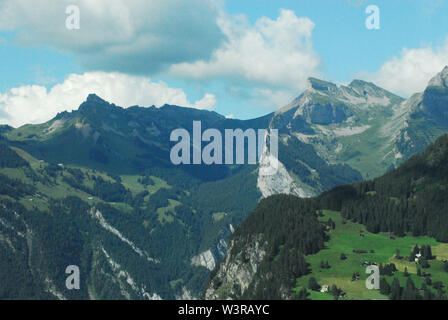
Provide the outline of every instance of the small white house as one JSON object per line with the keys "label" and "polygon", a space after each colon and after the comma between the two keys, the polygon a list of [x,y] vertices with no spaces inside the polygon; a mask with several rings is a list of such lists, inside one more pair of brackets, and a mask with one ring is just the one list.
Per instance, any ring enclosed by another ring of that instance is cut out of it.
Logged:
{"label": "small white house", "polygon": [[416,254],[415,262],[418,263],[419,262],[419,258],[422,256],[420,252]]}
{"label": "small white house", "polygon": [[323,293],[325,293],[329,291],[329,285],[323,285],[321,288],[320,292]]}

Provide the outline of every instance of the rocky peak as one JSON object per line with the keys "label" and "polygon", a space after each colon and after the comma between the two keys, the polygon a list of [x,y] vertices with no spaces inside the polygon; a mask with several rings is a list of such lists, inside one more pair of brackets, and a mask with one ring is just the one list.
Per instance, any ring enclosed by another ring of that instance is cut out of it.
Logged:
{"label": "rocky peak", "polygon": [[78,110],[83,114],[88,114],[105,112],[107,108],[109,112],[111,108],[116,106],[106,101],[95,94],[89,94],[85,102],[84,102],[80,105]]}
{"label": "rocky peak", "polygon": [[448,88],[448,66],[445,66],[443,70],[435,76],[429,81],[428,87],[437,87]]}
{"label": "rocky peak", "polygon": [[372,83],[361,80],[355,79],[349,84],[349,88],[353,89],[354,90],[358,93],[364,95],[368,94],[375,93],[381,90],[381,89]]}
{"label": "rocky peak", "polygon": [[308,78],[307,82],[308,90],[313,91],[319,91],[323,93],[329,94],[336,93],[338,90],[338,86],[333,83],[318,79],[314,78]]}
{"label": "rocky peak", "polygon": [[423,94],[422,104],[420,108],[426,116],[433,119],[438,123],[444,126],[448,126],[448,65],[443,70],[430,80],[428,85]]}
{"label": "rocky peak", "polygon": [[86,102],[88,102],[100,104],[108,104],[105,100],[101,98],[97,95],[94,93],[90,94],[89,94],[86,100]]}

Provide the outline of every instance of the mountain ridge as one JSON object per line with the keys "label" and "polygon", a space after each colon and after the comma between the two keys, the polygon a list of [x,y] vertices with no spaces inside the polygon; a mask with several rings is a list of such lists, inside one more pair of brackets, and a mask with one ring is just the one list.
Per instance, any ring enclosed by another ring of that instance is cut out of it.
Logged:
{"label": "mountain ridge", "polygon": [[[314,90],[302,93],[289,109],[248,120],[228,119],[216,112],[166,105],[159,108],[134,106],[123,108],[106,101],[95,94],[90,94],[77,110],[60,113],[46,123],[15,128],[3,125],[0,129],[4,151],[0,156],[1,199],[8,225],[14,223],[15,211],[22,222],[17,227],[22,230],[27,222],[36,238],[29,238],[43,253],[32,258],[35,263],[21,271],[38,275],[36,282],[29,285],[39,295],[54,296],[51,292],[64,292],[61,270],[65,261],[60,255],[64,245],[72,246],[70,242],[55,243],[45,235],[55,231],[55,240],[64,236],[59,231],[67,228],[74,239],[83,239],[74,256],[89,278],[85,284],[91,291],[83,291],[82,298],[155,298],[198,297],[210,269],[224,257],[230,245],[228,241],[231,233],[254,209],[260,200],[274,194],[285,193],[307,197],[313,197],[334,187],[360,181],[364,178],[378,176],[402,162],[435,139],[437,135],[447,129],[438,112],[448,95],[444,90],[428,90],[425,102],[423,92],[405,100],[367,82],[352,81],[351,86],[338,86],[316,79]],[[259,165],[224,165],[175,166],[169,161],[170,135],[173,129],[184,128],[191,134],[192,122],[202,121],[202,129],[215,128],[222,132],[226,129],[279,129],[279,168],[278,173],[267,177],[260,175]],[[2,224],[0,230],[0,244],[14,263],[7,266],[12,271],[28,258],[29,243]],[[50,215],[48,230],[32,217],[33,209],[43,219]],[[161,263],[154,266],[138,253],[145,252]],[[76,220],[77,231],[72,228],[68,218]],[[95,264],[103,265],[104,274],[98,273]],[[69,216],[59,219],[58,213],[71,212]],[[152,270],[148,276],[141,272],[146,267]],[[55,249],[45,252],[43,244]],[[85,217],[85,213],[98,211],[101,215],[90,214]],[[19,256],[16,247],[25,250]],[[127,279],[136,285],[130,287]]]}
{"label": "mountain ridge", "polygon": [[[448,240],[446,207],[448,203],[447,191],[448,185],[448,135],[444,134],[428,146],[424,152],[415,155],[395,169],[376,179],[337,187],[311,199],[302,199],[289,195],[274,195],[262,200],[254,211],[236,230],[232,235],[227,255],[211,274],[208,285],[204,293],[206,299],[306,299],[311,295],[306,289],[311,289],[312,297],[318,299],[338,298],[355,299],[385,299],[389,295],[389,299],[419,300],[426,299],[446,299],[446,290],[430,288],[431,282],[426,278],[437,280],[445,278],[447,268],[445,251]],[[381,271],[381,289],[370,292],[364,286],[365,281],[356,282],[368,265],[377,265]],[[399,277],[409,278],[406,283],[412,282],[396,292],[391,291],[388,281],[399,283]],[[410,258],[402,257],[397,247],[410,251]],[[433,245],[432,249],[441,255],[434,256],[428,243]],[[421,287],[414,285],[416,281],[427,284]],[[381,254],[376,252],[384,249],[384,245],[390,246]],[[305,229],[314,231],[306,233],[301,225],[308,225]],[[430,273],[423,272],[431,266]],[[330,259],[330,264],[326,261],[318,259]],[[320,286],[315,279],[321,280]]]}

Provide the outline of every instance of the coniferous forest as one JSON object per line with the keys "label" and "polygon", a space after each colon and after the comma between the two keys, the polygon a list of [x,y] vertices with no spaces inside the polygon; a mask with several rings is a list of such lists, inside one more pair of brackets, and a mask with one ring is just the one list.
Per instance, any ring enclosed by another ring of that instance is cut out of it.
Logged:
{"label": "coniferous forest", "polygon": [[[448,263],[445,244],[448,240],[448,135],[443,135],[423,152],[412,157],[398,168],[390,171],[381,177],[373,180],[337,187],[315,198],[305,199],[284,195],[276,195],[261,201],[255,210],[242,224],[232,236],[231,258],[223,262],[210,276],[208,298],[265,299],[306,299],[330,296],[336,299],[350,299],[362,297],[357,295],[367,291],[364,286],[366,266],[373,265],[379,267],[380,289],[372,297],[395,300],[421,300],[448,299],[447,280]],[[248,289],[241,290],[239,281],[231,281],[223,276],[223,270],[250,262],[247,255],[248,248],[254,248],[254,242],[266,254],[248,281]],[[348,289],[330,283],[340,276]],[[321,278],[321,284],[316,280],[316,276]],[[390,255],[383,257],[383,251]]]}

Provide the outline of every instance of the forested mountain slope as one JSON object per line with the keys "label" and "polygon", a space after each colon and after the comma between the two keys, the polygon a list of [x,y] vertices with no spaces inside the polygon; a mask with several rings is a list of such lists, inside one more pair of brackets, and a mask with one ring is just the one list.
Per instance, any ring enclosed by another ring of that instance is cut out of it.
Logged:
{"label": "forested mountain slope", "polygon": [[[230,233],[254,210],[261,198],[274,194],[288,193],[306,197],[315,196],[334,187],[380,175],[422,149],[448,127],[446,112],[448,67],[433,78],[424,92],[405,100],[371,83],[356,80],[347,86],[338,86],[318,79],[310,79],[308,89],[289,105],[271,114],[252,120],[228,119],[214,112],[168,105],[161,107],[118,107],[91,93],[76,111],[61,113],[46,123],[18,127],[0,126],[0,199],[3,205],[0,228],[0,242],[8,258],[2,261],[0,272],[22,266],[24,274],[33,274],[34,280],[4,298],[49,296],[54,297],[72,297],[73,293],[65,293],[61,263],[70,264],[61,245],[73,246],[75,262],[83,266],[84,290],[79,292],[82,298],[161,298],[166,299],[199,297],[210,271],[226,255]],[[184,127],[192,135],[193,121],[201,121],[202,131],[213,127],[223,133],[225,129],[279,129],[279,171],[273,176],[261,176],[258,165],[172,165],[169,154],[174,142],[169,141],[172,130]],[[342,208],[343,214],[364,223],[373,231],[391,229],[399,234],[408,230],[423,233],[431,233],[442,241],[445,233],[431,218],[438,217],[437,209],[399,222],[399,213],[410,205],[421,211],[422,205],[401,200],[383,201],[381,191],[365,183],[360,185],[376,204],[378,199],[397,208],[397,213],[386,222],[354,212],[361,204],[353,203]],[[74,231],[72,241],[59,241],[66,229]],[[419,190],[421,182],[411,185]],[[109,240],[118,242],[108,246]],[[424,219],[420,225],[416,219]]]}
{"label": "forested mountain slope", "polygon": [[[373,180],[337,187],[315,198],[301,199],[284,195],[276,195],[261,201],[256,209],[240,226],[232,236],[229,252],[224,260],[213,272],[205,296],[210,299],[223,298],[244,299],[251,298],[272,299],[307,298],[311,293],[304,290],[309,287],[304,278],[314,283],[316,278],[334,286],[332,294],[338,297],[361,298],[384,298],[392,293],[391,289],[386,290],[393,279],[395,288],[393,298],[446,298],[445,287],[448,283],[447,244],[448,236],[448,135],[443,135],[423,152],[412,157],[398,168],[390,171],[381,177]],[[382,284],[385,291],[380,294],[369,293],[360,277],[365,278],[365,266],[374,263],[384,265]],[[324,298],[311,290],[314,298]],[[418,292],[414,282],[422,286]],[[433,281],[438,285],[428,288]],[[400,278],[403,284],[400,290]]]}

